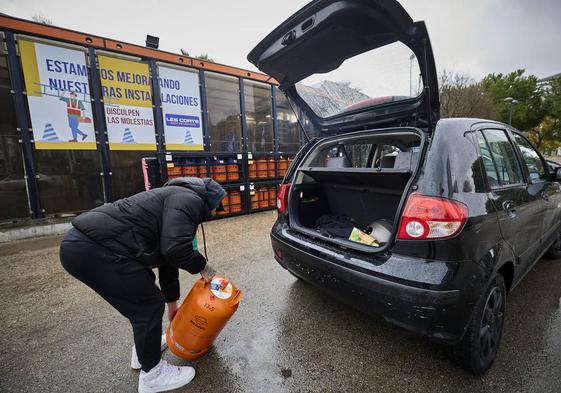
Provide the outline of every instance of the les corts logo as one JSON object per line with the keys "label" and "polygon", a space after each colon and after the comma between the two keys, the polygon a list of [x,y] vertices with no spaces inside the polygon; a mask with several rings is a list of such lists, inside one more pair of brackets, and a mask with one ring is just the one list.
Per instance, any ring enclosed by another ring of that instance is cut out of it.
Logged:
{"label": "les corts logo", "polygon": [[167,126],[185,127],[200,128],[200,119],[198,116],[194,116],[175,114],[165,114],[165,121]]}

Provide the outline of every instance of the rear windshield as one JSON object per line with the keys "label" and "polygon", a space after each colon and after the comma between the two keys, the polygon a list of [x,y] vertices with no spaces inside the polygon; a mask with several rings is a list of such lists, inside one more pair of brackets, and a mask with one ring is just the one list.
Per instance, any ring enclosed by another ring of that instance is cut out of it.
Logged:
{"label": "rear windshield", "polygon": [[408,99],[416,97],[422,92],[423,86],[419,65],[417,59],[411,50],[401,42],[396,42],[348,59],[337,69],[327,73],[311,75],[296,85],[296,90],[299,96],[307,103],[317,116],[324,118],[330,117],[354,110],[375,106]]}
{"label": "rear windshield", "polygon": [[411,171],[416,164],[420,148],[420,140],[418,135],[408,133],[343,139],[320,145],[303,164],[304,167],[342,168],[361,168],[394,169]]}

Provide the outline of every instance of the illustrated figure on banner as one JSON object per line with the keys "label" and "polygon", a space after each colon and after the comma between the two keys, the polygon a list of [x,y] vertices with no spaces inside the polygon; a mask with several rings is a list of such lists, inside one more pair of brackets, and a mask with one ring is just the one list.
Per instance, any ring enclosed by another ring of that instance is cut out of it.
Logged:
{"label": "illustrated figure on banner", "polygon": [[63,96],[59,99],[66,103],[67,112],[68,120],[68,124],[71,130],[72,134],[72,139],[68,142],[77,142],[78,135],[80,135],[83,141],[89,136],[79,129],[79,123],[90,123],[91,119],[83,116],[85,108],[84,109],[83,101],[77,98],[76,92],[70,90],[68,98]]}

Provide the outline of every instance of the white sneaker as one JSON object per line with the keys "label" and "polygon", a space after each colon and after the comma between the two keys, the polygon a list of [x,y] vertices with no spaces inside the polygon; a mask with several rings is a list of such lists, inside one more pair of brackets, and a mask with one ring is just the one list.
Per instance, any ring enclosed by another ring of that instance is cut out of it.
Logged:
{"label": "white sneaker", "polygon": [[[138,358],[135,346],[133,345],[132,349],[131,364],[131,368],[137,370],[141,369],[141,365]],[[161,350],[162,352],[167,348],[166,335],[167,334],[163,334],[161,338]]]}
{"label": "white sneaker", "polygon": [[142,371],[140,372],[138,390],[139,393],[145,393],[162,392],[177,389],[186,385],[195,377],[195,371],[192,367],[184,366],[180,367],[169,364],[164,360],[161,360],[158,364],[148,372]]}

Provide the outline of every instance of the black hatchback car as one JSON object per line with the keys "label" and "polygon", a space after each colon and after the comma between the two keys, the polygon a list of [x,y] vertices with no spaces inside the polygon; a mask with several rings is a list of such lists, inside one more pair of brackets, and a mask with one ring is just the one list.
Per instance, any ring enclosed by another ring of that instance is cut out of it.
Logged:
{"label": "black hatchback car", "polygon": [[[359,308],[380,314],[389,322],[453,347],[453,352],[461,364],[473,373],[484,373],[495,359],[502,335],[506,296],[547,251],[553,258],[561,258],[561,170],[552,173],[541,155],[521,133],[506,124],[480,119],[440,119],[437,79],[432,51],[424,22],[415,22],[395,0],[321,0],[310,3],[278,27],[252,50],[247,59],[279,82],[289,104],[294,106],[302,129],[315,136],[300,150],[278,190],[278,218],[270,234],[276,260],[294,276],[319,286]],[[279,127],[294,125],[296,118],[277,113]]]}

